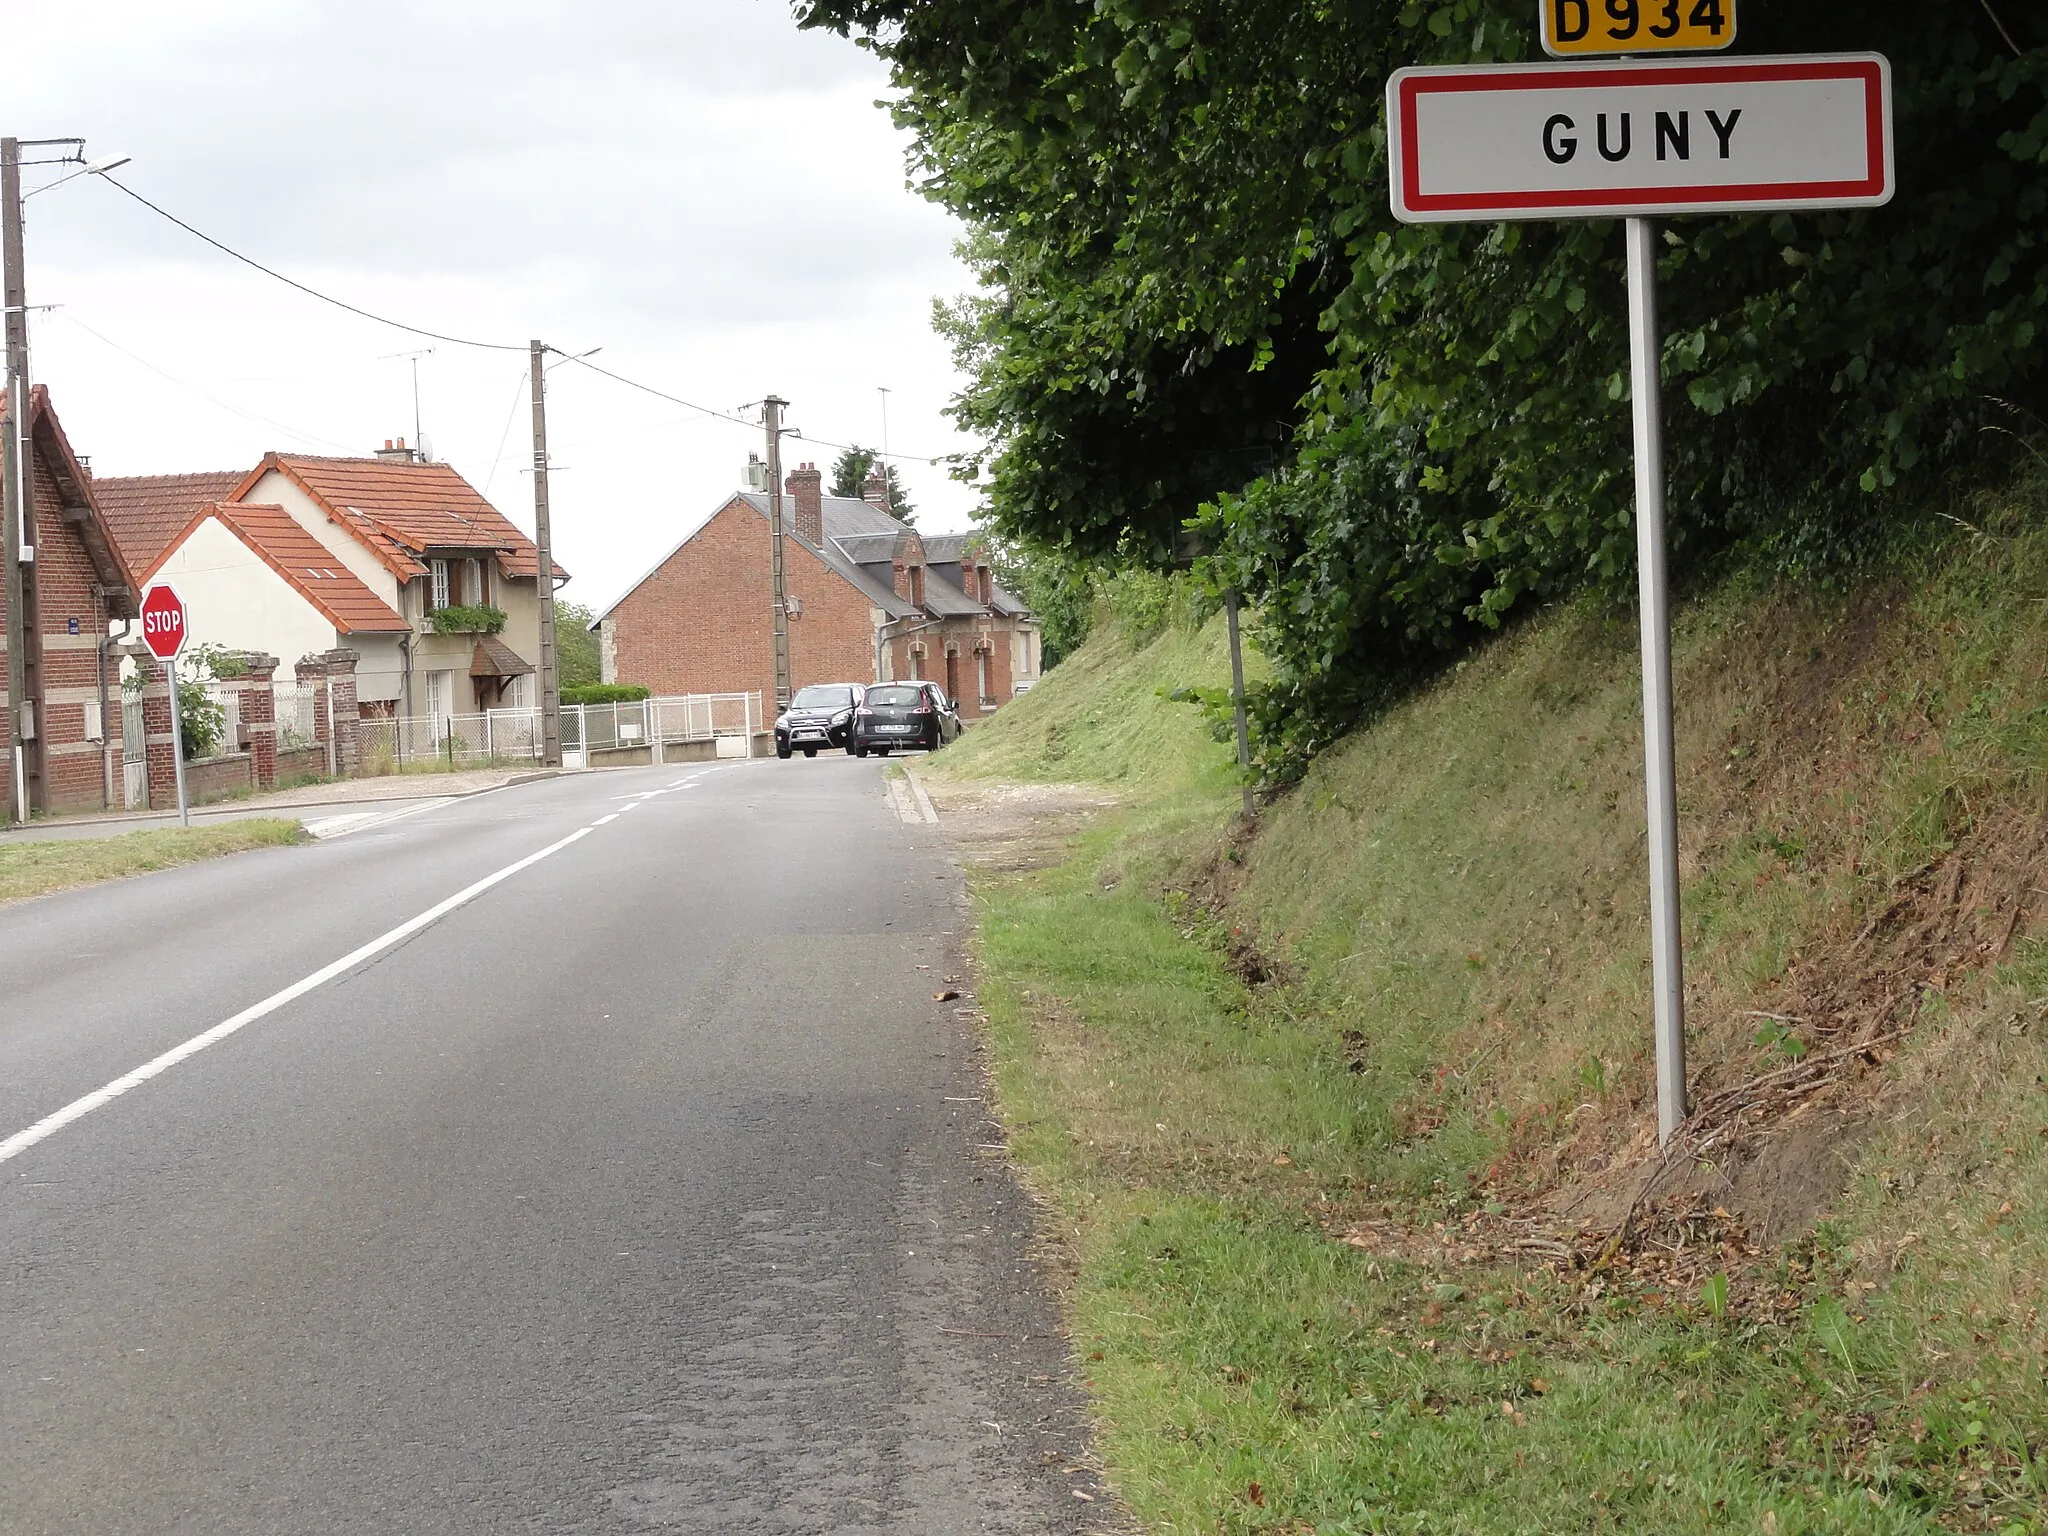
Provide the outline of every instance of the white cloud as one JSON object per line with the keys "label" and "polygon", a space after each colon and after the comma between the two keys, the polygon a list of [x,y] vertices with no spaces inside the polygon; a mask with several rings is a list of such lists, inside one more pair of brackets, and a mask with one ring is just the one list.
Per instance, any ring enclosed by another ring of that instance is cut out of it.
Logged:
{"label": "white cloud", "polygon": [[[135,155],[121,177],[149,198],[265,263],[362,307],[452,334],[519,343],[536,335],[691,400],[726,411],[773,391],[792,399],[791,421],[816,437],[871,442],[880,436],[879,385],[889,385],[891,447],[935,455],[967,447],[940,412],[957,383],[945,344],[928,330],[930,298],[967,285],[951,253],[956,227],[904,187],[904,141],[874,102],[888,86],[878,62],[840,38],[800,32],[774,0],[604,0],[600,3],[211,0],[171,7],[128,0],[77,0],[25,14],[9,59],[15,132],[84,134],[91,152]],[[413,428],[411,365],[394,355],[430,344],[325,307],[218,255],[122,196],[85,178],[28,204],[30,303],[63,306],[35,319],[35,363],[78,445],[105,474],[246,466],[267,447],[363,451]],[[550,421],[558,547],[579,601],[607,601],[728,490],[760,436],[636,395],[579,368],[552,375]],[[524,356],[439,345],[420,365],[421,419],[436,448],[518,520],[530,521],[525,412],[515,405]],[[961,526],[974,498],[935,467],[903,467],[928,524]],[[829,460],[829,451],[791,443],[787,458]]]}

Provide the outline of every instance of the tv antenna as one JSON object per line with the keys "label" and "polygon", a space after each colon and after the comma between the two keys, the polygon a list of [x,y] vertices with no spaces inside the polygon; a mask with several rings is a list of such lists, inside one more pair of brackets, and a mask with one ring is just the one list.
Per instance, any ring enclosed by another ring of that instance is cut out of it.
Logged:
{"label": "tv antenna", "polygon": [[433,354],[436,349],[429,347],[413,351],[382,355],[379,360],[408,360],[411,366],[415,427],[413,445],[416,454],[424,461],[426,454],[421,422],[419,379],[419,360]]}

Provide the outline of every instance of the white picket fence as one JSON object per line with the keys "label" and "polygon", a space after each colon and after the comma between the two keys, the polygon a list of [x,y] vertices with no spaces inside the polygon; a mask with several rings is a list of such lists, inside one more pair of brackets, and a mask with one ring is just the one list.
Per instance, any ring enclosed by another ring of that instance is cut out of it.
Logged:
{"label": "white picket fence", "polygon": [[[564,767],[588,767],[592,756],[616,749],[648,748],[654,762],[662,762],[666,748],[710,742],[721,756],[751,756],[754,736],[763,728],[760,693],[675,696],[604,705],[566,705],[561,712]],[[537,707],[443,716],[365,717],[359,729],[365,773],[397,772],[431,763],[449,767],[540,761],[543,755],[541,712]]]}

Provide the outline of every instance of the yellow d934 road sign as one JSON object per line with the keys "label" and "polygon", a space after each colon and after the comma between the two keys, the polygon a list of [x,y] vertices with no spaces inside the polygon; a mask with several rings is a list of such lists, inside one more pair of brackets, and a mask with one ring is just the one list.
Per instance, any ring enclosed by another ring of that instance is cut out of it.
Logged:
{"label": "yellow d934 road sign", "polygon": [[1735,0],[1539,0],[1543,48],[1553,56],[1566,57],[1720,50],[1732,45],[1736,34]]}

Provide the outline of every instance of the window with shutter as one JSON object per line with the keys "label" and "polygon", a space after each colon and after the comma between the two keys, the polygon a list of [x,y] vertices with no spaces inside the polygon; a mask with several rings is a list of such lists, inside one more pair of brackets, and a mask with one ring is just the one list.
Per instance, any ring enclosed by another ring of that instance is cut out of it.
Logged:
{"label": "window with shutter", "polygon": [[449,586],[450,576],[448,560],[437,558],[430,561],[431,592],[430,597],[430,611],[438,611],[451,605]]}

